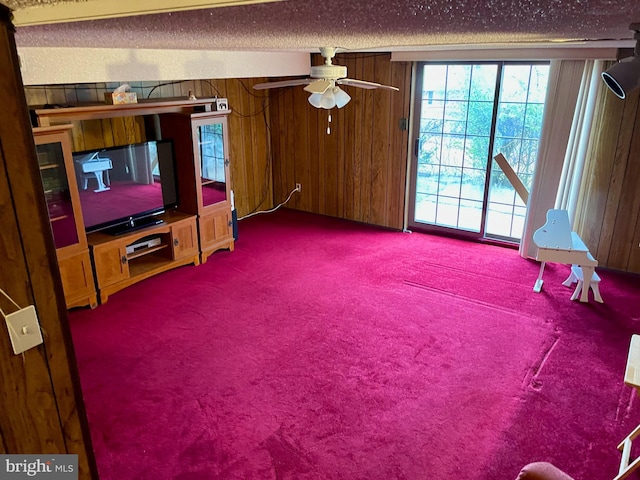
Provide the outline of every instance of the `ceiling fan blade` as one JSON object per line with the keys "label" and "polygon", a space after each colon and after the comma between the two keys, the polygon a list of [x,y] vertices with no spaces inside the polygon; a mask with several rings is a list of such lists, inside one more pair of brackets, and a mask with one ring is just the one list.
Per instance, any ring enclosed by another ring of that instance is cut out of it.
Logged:
{"label": "ceiling fan blade", "polygon": [[305,85],[314,81],[310,78],[305,78],[303,79],[296,79],[280,81],[269,82],[256,84],[253,87],[254,89],[259,90],[284,87],[301,85]]}
{"label": "ceiling fan blade", "polygon": [[328,80],[321,79],[312,82],[304,88],[304,90],[311,93],[315,93],[322,94],[331,86],[331,82]]}
{"label": "ceiling fan blade", "polygon": [[369,89],[378,89],[378,88],[391,90],[396,91],[400,91],[397,87],[379,84],[379,83],[365,81],[345,78],[344,79],[340,79],[335,82],[338,84],[352,86],[360,88]]}

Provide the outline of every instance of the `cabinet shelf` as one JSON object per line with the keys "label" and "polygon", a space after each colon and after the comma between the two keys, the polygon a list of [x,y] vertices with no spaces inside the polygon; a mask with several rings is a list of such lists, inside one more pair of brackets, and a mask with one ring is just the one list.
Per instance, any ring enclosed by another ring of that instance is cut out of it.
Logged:
{"label": "cabinet shelf", "polygon": [[60,168],[60,165],[56,164],[48,164],[44,165],[40,165],[39,168],[42,171],[52,169]]}
{"label": "cabinet shelf", "polygon": [[[129,263],[129,272],[132,277],[138,277],[146,275],[157,270],[166,270],[167,258],[161,256],[155,255],[149,251],[137,256],[135,261]],[[156,251],[160,248],[155,248],[150,250]]]}
{"label": "cabinet shelf", "polygon": [[136,251],[130,254],[127,254],[127,258],[129,261],[143,256],[148,255],[159,250],[165,249],[169,246],[165,244],[166,245],[161,245]]}

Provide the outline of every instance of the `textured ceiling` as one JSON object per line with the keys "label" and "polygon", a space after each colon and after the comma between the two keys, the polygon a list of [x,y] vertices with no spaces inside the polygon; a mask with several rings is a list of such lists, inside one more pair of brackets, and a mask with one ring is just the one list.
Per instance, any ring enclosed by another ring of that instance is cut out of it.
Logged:
{"label": "textured ceiling", "polygon": [[[571,40],[628,40],[634,37],[628,25],[640,21],[640,0],[386,0],[288,0],[280,2],[217,8],[18,28],[16,40],[19,46],[109,47],[138,48],[279,50],[284,49],[316,50],[320,46],[336,46],[352,50],[378,49],[387,50],[435,45],[562,41]],[[14,8],[39,3],[25,0],[0,0]]]}

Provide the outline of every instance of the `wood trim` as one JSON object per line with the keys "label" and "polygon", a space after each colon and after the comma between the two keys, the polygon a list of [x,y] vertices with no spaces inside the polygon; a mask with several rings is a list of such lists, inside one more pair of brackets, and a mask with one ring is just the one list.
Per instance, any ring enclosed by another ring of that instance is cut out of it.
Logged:
{"label": "wood trim", "polygon": [[82,9],[72,3],[40,4],[36,6],[25,7],[16,11],[15,26],[39,25],[75,21],[82,21],[158,13],[217,7],[234,6],[261,3],[267,3],[281,0],[190,0],[186,1],[172,0],[137,0],[133,2],[126,0],[90,0],[83,3]]}
{"label": "wood trim", "polygon": [[117,117],[136,116],[167,113],[192,113],[196,107],[202,107],[207,111],[211,111],[211,105],[216,100],[212,98],[205,98],[196,100],[178,99],[180,100],[144,101],[138,103],[115,105],[100,104],[65,108],[39,109],[35,110],[40,126],[48,126],[54,123],[61,123],[75,121],[101,119]]}

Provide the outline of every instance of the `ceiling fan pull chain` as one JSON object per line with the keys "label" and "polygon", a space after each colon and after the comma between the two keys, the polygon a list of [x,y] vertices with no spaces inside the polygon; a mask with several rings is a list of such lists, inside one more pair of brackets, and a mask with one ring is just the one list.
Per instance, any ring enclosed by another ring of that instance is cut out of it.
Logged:
{"label": "ceiling fan pull chain", "polygon": [[331,132],[330,123],[331,125],[332,118],[330,113],[328,113],[328,119],[327,134],[329,135]]}

